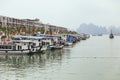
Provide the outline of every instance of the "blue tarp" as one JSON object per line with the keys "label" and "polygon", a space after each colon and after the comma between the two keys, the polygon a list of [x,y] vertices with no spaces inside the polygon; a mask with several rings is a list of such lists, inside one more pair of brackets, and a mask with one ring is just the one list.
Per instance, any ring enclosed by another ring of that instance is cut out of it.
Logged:
{"label": "blue tarp", "polygon": [[67,41],[72,42],[73,41],[73,37],[69,36],[67,39]]}

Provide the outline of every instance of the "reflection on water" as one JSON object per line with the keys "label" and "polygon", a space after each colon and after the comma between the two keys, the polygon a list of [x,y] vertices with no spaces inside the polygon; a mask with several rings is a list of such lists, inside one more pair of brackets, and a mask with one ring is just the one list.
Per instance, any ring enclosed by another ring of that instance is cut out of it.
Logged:
{"label": "reflection on water", "polygon": [[0,63],[1,66],[5,66],[17,68],[23,68],[24,66],[24,69],[27,65],[27,67],[31,65],[32,64],[37,64],[35,63],[39,64],[40,67],[45,66],[45,64],[48,60],[48,62],[53,61],[59,62],[62,58],[62,55],[64,55],[64,50],[63,49],[61,50],[47,51],[43,54],[39,54],[27,55],[3,55],[5,54],[1,55],[0,56],[0,61],[1,65]]}
{"label": "reflection on water", "polygon": [[43,54],[26,55],[0,55],[0,77],[3,77],[3,80],[7,79],[11,79],[11,80],[20,78],[24,78],[25,75],[27,70],[29,69],[31,70],[27,72],[32,75],[32,73],[38,71],[36,70],[37,68],[44,69],[45,69],[55,64],[61,64],[61,61],[64,54],[64,49],[60,50],[47,51]]}

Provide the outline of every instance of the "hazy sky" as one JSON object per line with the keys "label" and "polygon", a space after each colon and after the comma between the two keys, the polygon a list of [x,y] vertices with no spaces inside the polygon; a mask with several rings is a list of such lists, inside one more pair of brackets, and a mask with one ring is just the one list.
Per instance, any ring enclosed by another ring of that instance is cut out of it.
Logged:
{"label": "hazy sky", "polygon": [[71,29],[76,30],[82,22],[83,23],[93,23],[98,25],[109,26],[111,25],[120,26],[120,0],[0,0],[0,15],[12,17],[19,18],[31,18],[29,19],[39,18],[43,23],[47,23],[57,25],[63,26]]}

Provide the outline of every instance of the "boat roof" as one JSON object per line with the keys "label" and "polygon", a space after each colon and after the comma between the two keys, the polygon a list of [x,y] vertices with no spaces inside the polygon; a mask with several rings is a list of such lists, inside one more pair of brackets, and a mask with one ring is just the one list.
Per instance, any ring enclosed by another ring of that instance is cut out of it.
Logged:
{"label": "boat roof", "polygon": [[13,42],[18,42],[27,43],[32,42],[34,41],[28,40],[13,40]]}
{"label": "boat roof", "polygon": [[18,35],[12,37],[16,39],[14,40],[20,40],[20,38],[29,39],[51,39],[53,37],[49,36],[21,36],[23,35],[19,36],[21,35],[16,36]]}
{"label": "boat roof", "polygon": [[24,38],[33,39],[43,39],[45,37],[41,37],[33,36],[23,36],[20,38]]}

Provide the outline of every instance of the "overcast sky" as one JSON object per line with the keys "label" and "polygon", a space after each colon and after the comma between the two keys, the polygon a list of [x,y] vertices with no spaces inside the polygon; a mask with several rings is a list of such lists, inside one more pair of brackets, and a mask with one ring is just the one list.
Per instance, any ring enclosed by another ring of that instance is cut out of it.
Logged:
{"label": "overcast sky", "polygon": [[12,17],[17,18],[27,18],[31,19],[38,18],[44,23],[55,24],[53,25],[58,25],[69,28],[75,30],[78,28],[81,23],[93,23],[98,25],[107,26],[113,25],[118,26],[120,26],[120,0],[0,0],[0,15]]}

